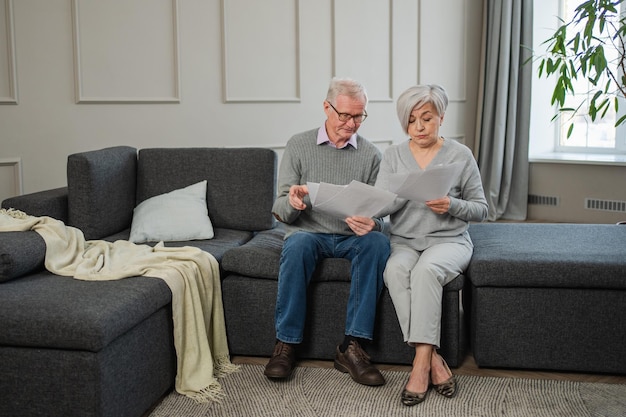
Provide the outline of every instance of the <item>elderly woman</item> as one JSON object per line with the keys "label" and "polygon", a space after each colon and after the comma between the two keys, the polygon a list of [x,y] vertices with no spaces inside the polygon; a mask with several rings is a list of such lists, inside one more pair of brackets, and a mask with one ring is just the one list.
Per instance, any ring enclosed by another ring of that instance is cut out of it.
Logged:
{"label": "elderly woman", "polygon": [[384,281],[390,293],[406,343],[415,348],[415,354],[409,379],[401,394],[401,402],[409,407],[424,401],[431,383],[436,392],[446,397],[453,397],[457,391],[456,381],[445,361],[437,352],[440,343],[442,288],[465,270],[474,250],[468,231],[469,221],[481,222],[487,218],[488,209],[477,164],[470,150],[458,142],[440,137],[439,129],[443,122],[448,100],[445,90],[439,85],[418,85],[405,90],[397,100],[397,112],[401,125],[410,140],[386,148],[375,185],[389,190],[391,177],[416,171],[426,171],[433,167],[460,162],[462,167],[450,190],[439,198],[424,202],[409,200],[398,197],[389,211],[391,226],[391,254],[384,272]]}

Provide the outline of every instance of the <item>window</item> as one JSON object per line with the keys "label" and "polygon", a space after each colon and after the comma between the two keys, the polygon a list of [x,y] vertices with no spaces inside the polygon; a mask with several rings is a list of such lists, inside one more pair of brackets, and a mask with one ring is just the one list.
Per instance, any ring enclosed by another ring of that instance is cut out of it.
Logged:
{"label": "window", "polygon": [[[574,120],[575,126],[569,138],[566,137],[570,122],[566,113],[552,121],[553,116],[558,112],[556,107],[550,105],[555,79],[538,78],[538,60],[534,60],[531,99],[531,114],[529,158],[533,161],[611,164],[626,165],[626,125],[614,126],[616,117],[613,105],[603,119],[592,122],[585,109],[581,110]],[[533,54],[538,57],[546,53],[546,45],[542,43],[553,35],[554,31],[564,22],[570,20],[576,7],[583,0],[560,0],[553,2],[542,0],[533,0]],[[574,90],[579,94],[575,97],[568,96],[565,106],[575,108],[587,98],[585,92],[589,90],[586,80],[579,80]],[[619,111],[621,116],[626,110],[626,100],[620,98]],[[626,15],[626,2],[623,2],[621,13]]]}
{"label": "window", "polygon": [[[559,119],[558,140],[555,148],[556,152],[578,152],[609,153],[626,151],[625,133],[623,126],[615,128],[616,114],[613,104],[609,106],[605,117],[592,121],[585,110],[593,94],[597,89],[585,78],[581,77],[574,81],[574,90],[578,93],[574,96],[567,96],[564,107],[575,108],[582,107],[573,119],[574,127],[568,139],[567,133],[572,121],[567,114],[563,114]],[[566,23],[574,17],[576,7],[580,4],[580,0],[560,0],[561,16]],[[618,52],[614,49],[608,48],[604,50],[609,65],[613,67],[613,72],[617,73],[617,64]],[[607,75],[603,74],[598,83],[599,86],[605,85],[608,80]],[[622,99],[619,106],[622,110],[626,108],[626,103]],[[582,25],[580,28],[572,27],[576,30],[583,31]]]}

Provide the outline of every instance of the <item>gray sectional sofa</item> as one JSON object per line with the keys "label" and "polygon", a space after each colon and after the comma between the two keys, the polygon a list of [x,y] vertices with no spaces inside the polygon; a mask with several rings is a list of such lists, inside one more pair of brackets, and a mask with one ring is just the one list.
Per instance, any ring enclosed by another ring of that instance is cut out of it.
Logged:
{"label": "gray sectional sofa", "polygon": [[[114,281],[87,282],[48,273],[44,268],[45,243],[36,232],[0,232],[0,416],[139,417],[173,387],[176,366],[172,332],[170,287],[158,278],[137,277]],[[483,223],[469,226],[476,249],[468,270],[444,287],[441,352],[452,368],[461,365],[470,346],[479,366],[492,367],[533,368],[591,372],[626,373],[626,322],[626,225],[539,225]],[[69,155],[67,162],[67,186],[3,200],[2,208],[15,208],[35,216],[51,216],[81,229],[87,239],[128,240],[135,206],[148,199],[207,179],[206,203],[215,234],[213,239],[169,242],[165,245],[194,245],[214,255],[220,264],[223,301],[230,354],[269,357],[274,343],[273,315],[283,231],[270,214],[276,190],[276,155],[272,150],[256,148],[169,148],[137,149],[122,146]],[[350,271],[348,260],[328,259],[319,264],[311,287],[307,331],[299,358],[333,359],[335,346],[342,337]],[[374,343],[368,350],[375,363],[411,364],[413,351],[404,343],[389,295],[384,291],[379,304]]]}
{"label": "gray sectional sofa", "polygon": [[[44,269],[45,243],[36,232],[0,232],[0,400],[0,416],[14,416],[139,417],[173,387],[176,370],[171,317],[171,293],[164,281],[147,277],[137,277],[114,281],[82,281],[49,273]],[[220,263],[224,306],[230,354],[269,356],[274,344],[273,315],[277,281],[278,260],[282,243],[282,229],[276,225],[271,210],[276,191],[276,155],[272,150],[255,148],[179,148],[137,149],[122,146],[69,155],[67,162],[67,187],[10,198],[2,202],[2,207],[19,209],[31,215],[54,217],[82,230],[88,240],[102,239],[110,241],[129,238],[134,208],[147,199],[207,179],[207,207],[216,236],[207,240],[168,242],[170,246],[193,245],[213,254]],[[333,359],[336,344],[343,338],[344,307],[349,287],[349,266],[346,260],[328,259],[319,266],[311,292],[310,325],[299,357],[313,359]],[[442,352],[452,367],[463,361],[467,344],[461,297],[465,277],[460,276],[446,287],[444,298]],[[383,293],[376,328],[377,342],[370,350],[375,362],[411,363],[411,349],[404,345],[390,298]]]}

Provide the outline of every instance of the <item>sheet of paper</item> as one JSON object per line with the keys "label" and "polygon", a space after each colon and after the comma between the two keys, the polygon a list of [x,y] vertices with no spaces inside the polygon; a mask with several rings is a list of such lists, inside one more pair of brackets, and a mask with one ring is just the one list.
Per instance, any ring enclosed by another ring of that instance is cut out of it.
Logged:
{"label": "sheet of paper", "polygon": [[347,185],[337,185],[325,183],[314,183],[308,182],[309,195],[312,205],[313,210],[321,212],[343,219],[350,216],[356,216],[373,217],[394,201],[396,194],[358,181],[353,181]]}
{"label": "sheet of paper", "polygon": [[420,202],[441,198],[446,196],[454,183],[458,178],[463,167],[463,163],[458,162],[446,165],[438,165],[430,168],[424,171],[413,171],[409,173],[390,175],[389,182],[390,190],[395,193],[400,197]]}

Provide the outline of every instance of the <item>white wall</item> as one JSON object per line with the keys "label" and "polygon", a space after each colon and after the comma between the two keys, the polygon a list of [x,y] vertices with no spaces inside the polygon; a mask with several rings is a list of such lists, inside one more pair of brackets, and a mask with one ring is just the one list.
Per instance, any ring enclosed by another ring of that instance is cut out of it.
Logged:
{"label": "white wall", "polygon": [[442,134],[472,146],[474,138],[474,117],[478,75],[482,0],[105,0],[0,0],[0,198],[64,186],[67,154],[117,145],[138,147],[211,146],[266,146],[279,151],[293,133],[319,126],[323,120],[322,105],[331,76],[349,76],[363,81],[370,93],[369,116],[359,131],[382,148],[390,142],[405,140],[395,114],[395,98],[408,86],[418,83],[438,83],[447,87],[451,100]]}

